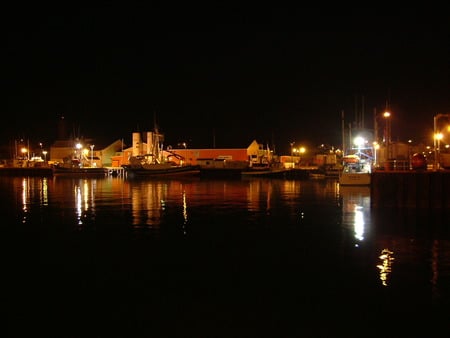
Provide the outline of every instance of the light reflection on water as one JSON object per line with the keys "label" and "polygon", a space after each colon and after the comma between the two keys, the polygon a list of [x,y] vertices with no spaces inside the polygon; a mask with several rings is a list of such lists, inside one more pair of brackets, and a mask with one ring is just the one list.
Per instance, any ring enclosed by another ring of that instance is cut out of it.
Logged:
{"label": "light reflection on water", "polygon": [[339,186],[339,193],[342,197],[342,225],[345,227],[353,228],[355,239],[359,241],[364,240],[365,231],[367,226],[370,225],[370,215],[370,188],[365,186]]}
{"label": "light reflection on water", "polygon": [[[0,177],[5,213],[9,212],[16,222],[36,232],[41,226],[46,235],[40,239],[50,248],[56,247],[55,240],[67,241],[75,233],[86,234],[83,240],[85,251],[75,251],[84,254],[105,251],[100,261],[116,266],[111,257],[115,257],[121,262],[137,259],[132,254],[139,250],[141,257],[147,257],[151,246],[152,261],[172,266],[189,265],[207,260],[211,276],[221,276],[220,269],[228,267],[231,276],[253,282],[253,274],[266,276],[267,281],[257,280],[266,288],[273,284],[294,298],[301,299],[317,309],[326,306],[337,311],[343,300],[359,301],[361,297],[368,297],[366,312],[385,306],[408,312],[412,307],[450,304],[450,246],[447,216],[414,210],[371,210],[370,189],[366,187],[343,187],[333,180],[274,180],[266,179],[242,180],[127,180],[112,177],[91,179],[15,177]],[[175,275],[189,285],[201,282],[197,278]],[[236,294],[243,296],[250,290],[238,283]],[[281,299],[270,296],[270,306],[280,306]],[[195,271],[204,279],[214,278],[204,272]],[[316,296],[315,300],[301,291],[307,289]],[[150,274],[137,268],[131,274]],[[162,259],[160,253],[170,249],[171,253]],[[307,273],[308,279],[297,277],[296,273]],[[67,250],[67,260],[76,261]],[[117,247],[121,247],[121,258],[117,257]],[[209,292],[216,292],[213,286],[209,285]],[[221,262],[221,268],[213,263]],[[91,246],[94,237],[95,248]]]}

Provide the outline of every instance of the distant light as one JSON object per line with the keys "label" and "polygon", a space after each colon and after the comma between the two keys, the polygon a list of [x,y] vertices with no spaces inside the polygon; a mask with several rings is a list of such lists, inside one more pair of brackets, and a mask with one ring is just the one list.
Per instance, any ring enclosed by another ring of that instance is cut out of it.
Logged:
{"label": "distant light", "polygon": [[363,138],[359,136],[357,137],[355,137],[354,142],[355,145],[360,146],[364,145],[365,141],[364,138]]}

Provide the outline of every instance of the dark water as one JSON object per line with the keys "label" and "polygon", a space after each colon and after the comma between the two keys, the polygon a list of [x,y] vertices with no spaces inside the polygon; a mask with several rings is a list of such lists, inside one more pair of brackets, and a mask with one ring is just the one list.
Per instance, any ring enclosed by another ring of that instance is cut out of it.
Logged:
{"label": "dark water", "polygon": [[125,180],[121,178],[81,179],[75,178],[0,177],[2,222],[2,306],[12,337],[34,336],[57,337],[393,337],[429,336],[450,328],[450,220],[448,211],[406,210],[371,210],[369,188],[341,187],[334,181],[282,180]]}

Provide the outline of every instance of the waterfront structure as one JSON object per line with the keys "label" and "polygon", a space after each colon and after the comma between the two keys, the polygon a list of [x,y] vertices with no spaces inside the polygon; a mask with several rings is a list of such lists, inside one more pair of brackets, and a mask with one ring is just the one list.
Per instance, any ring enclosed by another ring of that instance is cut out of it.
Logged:
{"label": "waterfront structure", "polygon": [[95,145],[92,139],[73,139],[71,140],[58,140],[51,145],[49,155],[49,163],[52,164],[61,163],[68,164],[73,161],[78,162],[83,166],[88,167],[104,167],[113,166],[112,157],[122,150],[124,146],[123,144],[123,140],[117,140],[110,144],[105,146],[99,145]]}
{"label": "waterfront structure", "polygon": [[[160,140],[157,149],[161,157],[163,162],[171,162],[177,165],[185,164],[207,166],[213,166],[215,162],[225,163],[239,163],[246,162],[249,166],[261,164],[267,164],[275,159],[272,151],[266,148],[255,140],[246,148],[189,148],[185,145],[183,148],[175,148],[170,146],[164,147],[163,140],[163,136],[159,135]],[[153,140],[154,132],[148,132],[142,133],[136,132],[132,134],[132,146],[117,153],[111,157],[111,162],[114,167],[118,167],[126,165],[130,165],[130,159],[140,156],[148,156],[157,152]]]}

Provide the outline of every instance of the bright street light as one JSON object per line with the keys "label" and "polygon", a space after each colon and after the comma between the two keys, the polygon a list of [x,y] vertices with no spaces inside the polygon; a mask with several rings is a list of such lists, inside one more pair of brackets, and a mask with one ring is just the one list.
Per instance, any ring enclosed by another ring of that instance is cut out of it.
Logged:
{"label": "bright street light", "polygon": [[383,116],[385,119],[385,142],[387,153],[387,159],[390,160],[392,156],[391,153],[391,149],[390,145],[391,141],[391,113],[387,111],[385,112],[384,112]]}
{"label": "bright street light", "polygon": [[437,130],[437,122],[441,117],[445,117],[450,118],[450,114],[438,114],[436,115],[435,115],[433,120],[434,130],[433,138],[434,142],[434,163],[433,168],[435,171],[438,167],[438,163],[439,151],[438,149],[440,144],[440,140],[443,136],[439,138],[438,134],[442,135]]}
{"label": "bright street light", "polygon": [[27,148],[23,148],[21,149],[22,157],[23,159],[27,158],[28,160],[28,156],[26,156],[26,155],[28,151],[28,150]]}
{"label": "bright street light", "polygon": [[440,169],[440,142],[443,138],[443,134],[441,133],[436,133],[434,137],[437,142],[437,146],[435,149],[435,158],[436,168]]}
{"label": "bright street light", "polygon": [[293,154],[294,150],[293,145],[294,147],[295,142],[290,142],[291,150],[291,164],[293,169],[295,165],[294,164]]}

